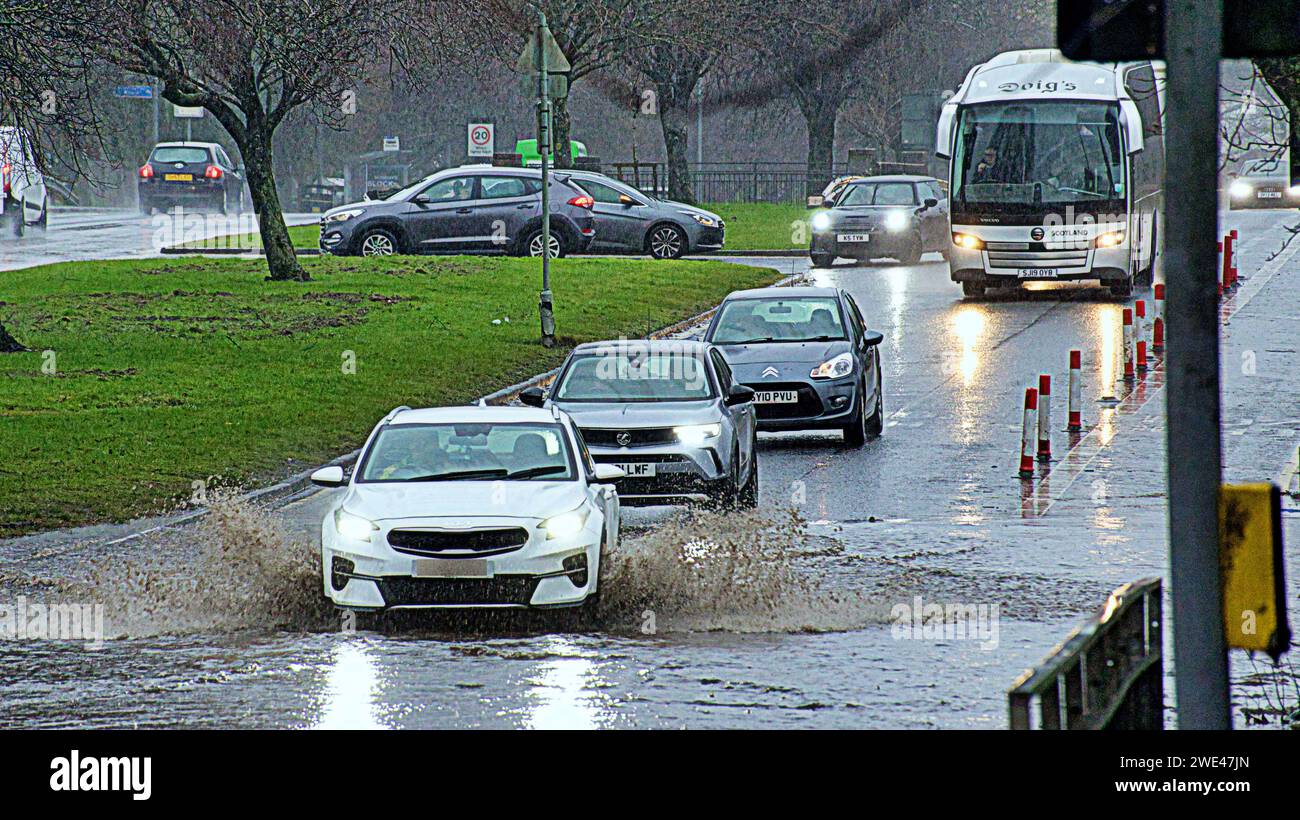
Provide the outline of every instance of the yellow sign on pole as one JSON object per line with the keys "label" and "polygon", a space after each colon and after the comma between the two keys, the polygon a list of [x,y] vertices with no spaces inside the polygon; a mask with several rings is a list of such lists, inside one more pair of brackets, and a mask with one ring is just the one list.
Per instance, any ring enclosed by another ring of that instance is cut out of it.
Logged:
{"label": "yellow sign on pole", "polygon": [[1219,496],[1220,564],[1223,582],[1223,600],[1226,638],[1229,647],[1266,652],[1275,659],[1289,647],[1290,635],[1285,605],[1280,494],[1278,487],[1271,483],[1222,485]]}

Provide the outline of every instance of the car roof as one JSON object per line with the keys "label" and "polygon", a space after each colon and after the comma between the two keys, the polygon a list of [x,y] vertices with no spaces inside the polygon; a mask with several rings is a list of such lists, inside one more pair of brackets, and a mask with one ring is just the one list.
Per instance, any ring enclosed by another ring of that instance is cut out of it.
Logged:
{"label": "car roof", "polygon": [[888,182],[938,182],[936,178],[930,176],[920,175],[895,174],[891,175],[881,175],[865,177],[852,180],[845,184],[851,185],[867,183]]}
{"label": "car roof", "polygon": [[696,340],[678,339],[624,339],[582,343],[572,350],[575,355],[595,354],[602,351],[626,349],[643,350],[650,353],[659,352],[670,352],[702,355],[713,346],[709,343]]}
{"label": "car roof", "polygon": [[386,423],[390,425],[452,423],[555,423],[560,420],[550,410],[523,406],[504,406],[494,405],[488,406],[466,405],[458,406],[400,410],[391,415]]}
{"label": "car roof", "polygon": [[[453,172],[471,172],[482,175],[496,175],[523,176],[540,178],[540,168],[530,168],[519,166],[498,166],[487,164],[468,164],[439,170],[429,175],[430,177]],[[558,175],[567,176],[573,172],[557,169],[551,169],[552,176]]]}
{"label": "car roof", "polygon": [[749,289],[732,292],[727,296],[725,301],[730,301],[744,299],[768,299],[826,297],[837,298],[840,293],[840,289],[835,287],[792,286],[790,287],[776,287]]}
{"label": "car roof", "polygon": [[209,142],[187,141],[171,141],[167,142],[159,142],[153,148],[176,147],[190,147],[213,148],[217,148],[221,147],[219,143]]}

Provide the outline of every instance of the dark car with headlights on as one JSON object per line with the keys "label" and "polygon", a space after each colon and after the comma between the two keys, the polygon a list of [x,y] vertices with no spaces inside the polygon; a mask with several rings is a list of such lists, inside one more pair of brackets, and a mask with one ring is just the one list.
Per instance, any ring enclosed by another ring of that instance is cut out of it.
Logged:
{"label": "dark car with headlights on", "polygon": [[737,381],[753,390],[759,430],[778,431],[819,429],[841,430],[848,446],[862,446],[868,437],[883,433],[884,412],[879,348],[884,336],[869,329],[852,296],[842,289],[826,287],[784,287],[737,291],[729,295],[716,312],[703,338],[721,351]]}
{"label": "dark car with headlights on", "polygon": [[619,340],[581,344],[574,348],[546,396],[538,387],[527,390],[519,397],[526,405],[559,407],[577,424],[596,464],[612,464],[622,469],[625,476],[614,482],[622,504],[640,506],[704,502],[724,508],[756,506],[759,481],[752,391],[736,383],[724,357],[711,345],[689,340]]}
{"label": "dark car with headlights on", "polygon": [[[382,200],[369,200],[333,208],[322,215],[320,223],[320,250],[337,255],[382,256],[396,254],[488,253],[537,256],[542,255],[541,174],[536,169],[472,165],[440,171]],[[595,235],[591,196],[569,183],[567,175],[559,171],[550,175],[550,254],[554,257],[585,250]]]}
{"label": "dark car with headlights on", "polygon": [[721,251],[725,242],[725,223],[719,215],[684,203],[656,198],[618,180],[591,171],[575,171],[570,174],[570,180],[594,198],[593,212],[596,220],[596,236],[590,250],[595,251],[646,253],[656,259],[675,259],[689,253]]}
{"label": "dark car with headlights on", "polygon": [[139,168],[137,186],[140,211],[147,215],[154,209],[165,211],[176,205],[214,210],[223,213],[241,211],[243,203],[244,174],[242,167],[235,164],[220,144],[205,142],[164,142],[156,145],[145,164]]}
{"label": "dark car with headlights on", "polygon": [[810,258],[815,266],[824,267],[843,257],[865,261],[876,258],[893,258],[905,265],[916,264],[923,253],[931,251],[945,253],[950,242],[948,213],[946,199],[937,180],[931,177],[908,175],[891,175],[861,178],[850,182],[823,203],[827,209],[816,212],[811,220]]}

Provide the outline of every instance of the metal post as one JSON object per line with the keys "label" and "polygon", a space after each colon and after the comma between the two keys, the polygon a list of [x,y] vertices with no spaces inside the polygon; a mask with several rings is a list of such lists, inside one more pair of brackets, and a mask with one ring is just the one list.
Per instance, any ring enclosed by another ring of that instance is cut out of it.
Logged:
{"label": "metal post", "polygon": [[1219,57],[1222,37],[1223,0],[1182,0],[1166,3],[1165,24],[1167,67],[1165,140],[1167,153],[1165,239],[1171,285],[1166,292],[1167,350],[1167,458],[1175,668],[1179,727],[1186,729],[1231,729],[1218,541],[1218,495],[1221,479],[1219,332],[1216,293],[1217,178]]}
{"label": "metal post", "polygon": [[151,91],[153,110],[152,133],[152,144],[156,146],[159,141],[160,127],[160,101],[161,87],[157,80],[150,78]]}
{"label": "metal post", "polygon": [[701,80],[697,80],[698,101],[697,104],[697,120],[696,124],[697,128],[696,142],[697,146],[697,164],[702,170],[703,156],[703,122],[704,94]]}
{"label": "metal post", "polygon": [[536,40],[539,90],[538,108],[539,112],[538,145],[541,163],[542,245],[542,289],[539,300],[539,311],[541,323],[542,345],[549,348],[556,344],[552,294],[549,281],[550,243],[551,238],[550,225],[549,162],[551,136],[551,118],[545,34],[548,30],[544,12],[538,7],[538,23]]}

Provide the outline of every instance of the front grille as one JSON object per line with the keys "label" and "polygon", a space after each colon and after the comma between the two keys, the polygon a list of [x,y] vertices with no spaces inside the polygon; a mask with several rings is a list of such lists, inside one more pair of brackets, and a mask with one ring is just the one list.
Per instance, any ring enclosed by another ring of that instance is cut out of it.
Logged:
{"label": "front grille", "polygon": [[[612,447],[626,446],[631,447],[648,446],[676,442],[676,436],[672,428],[653,428],[631,429],[607,428],[581,428],[583,438],[589,446]],[[618,439],[621,434],[626,434],[630,438],[626,444],[621,443]]]}
{"label": "front grille", "polygon": [[990,268],[1017,269],[1032,267],[1072,268],[1087,267],[1089,255],[1088,249],[1073,249],[1054,251],[998,251],[990,249],[986,251]]}
{"label": "front grille", "polygon": [[498,554],[518,549],[528,542],[529,534],[523,527],[452,531],[454,530],[428,530],[394,529],[388,533],[388,543],[396,550],[405,554],[445,557],[464,554],[485,555]]}
{"label": "front grille", "polygon": [[768,404],[754,404],[758,420],[815,417],[824,413],[824,406],[815,390],[807,383],[780,383],[758,382],[745,385],[757,391],[798,391],[798,401],[794,403]]}
{"label": "front grille", "polygon": [[540,579],[527,576],[499,576],[491,579],[430,579],[399,577],[377,578],[376,583],[387,606],[452,605],[507,605],[528,606]]}

